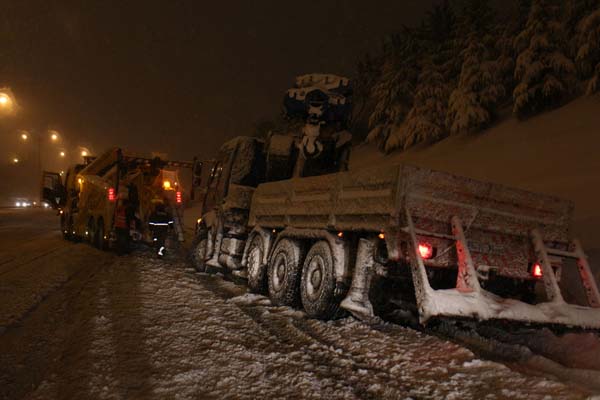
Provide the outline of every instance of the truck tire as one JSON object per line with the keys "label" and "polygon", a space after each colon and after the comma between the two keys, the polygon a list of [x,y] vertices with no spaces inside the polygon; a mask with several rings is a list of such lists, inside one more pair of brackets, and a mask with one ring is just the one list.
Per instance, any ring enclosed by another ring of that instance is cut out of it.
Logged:
{"label": "truck tire", "polygon": [[97,221],[96,232],[96,241],[94,244],[98,249],[103,250],[107,250],[108,246],[107,244],[108,244],[107,240],[104,238],[105,234],[104,227],[104,222],[102,218],[101,218]]}
{"label": "truck tire", "polygon": [[301,281],[301,298],[304,309],[310,317],[324,320],[332,318],[336,313],[339,307],[339,303],[336,298],[335,293],[335,280],[333,258],[330,246],[326,241],[318,241],[310,248],[303,265]]}
{"label": "truck tire", "polygon": [[87,231],[87,235],[86,240],[93,246],[97,245],[96,244],[96,225],[93,217],[91,217],[88,221]]}
{"label": "truck tire", "polygon": [[205,257],[206,259],[206,249],[208,241],[206,235],[199,235],[194,238],[192,245],[190,257],[193,265],[197,272],[205,272],[206,270]]}
{"label": "truck tire", "polygon": [[248,286],[251,292],[261,294],[265,294],[267,291],[267,282],[266,278],[267,272],[267,267],[263,264],[264,254],[264,245],[262,237],[257,233],[252,239],[248,248],[247,265],[247,274]]}
{"label": "truck tire", "polygon": [[281,239],[277,244],[270,258],[268,266],[268,290],[271,301],[276,305],[294,306],[299,305],[300,295],[299,296],[300,279],[300,275],[303,257],[302,250],[300,243],[291,239]]}
{"label": "truck tire", "polygon": [[72,230],[68,225],[66,220],[65,213],[61,214],[60,223],[62,235],[64,240],[70,240],[71,238],[71,234]]}

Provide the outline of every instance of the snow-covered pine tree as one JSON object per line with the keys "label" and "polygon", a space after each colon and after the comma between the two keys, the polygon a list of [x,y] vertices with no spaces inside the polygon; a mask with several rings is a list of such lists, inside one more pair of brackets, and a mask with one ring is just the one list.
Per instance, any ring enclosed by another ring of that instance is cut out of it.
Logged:
{"label": "snow-covered pine tree", "polygon": [[460,40],[464,42],[463,49],[460,53],[461,67],[457,86],[450,95],[446,123],[451,133],[478,131],[489,123],[495,112],[495,107],[505,92],[500,80],[498,64],[494,53],[496,41],[494,36],[493,11],[488,0],[467,0],[459,17],[458,29]]}
{"label": "snow-covered pine tree", "polygon": [[595,9],[588,15],[584,17],[578,25],[578,49],[576,59],[577,65],[582,77],[589,80],[586,91],[587,94],[592,94],[600,91],[600,5],[597,5]]}
{"label": "snow-covered pine tree", "polygon": [[497,30],[495,46],[495,51],[497,55],[497,59],[495,60],[497,69],[497,78],[500,85],[504,88],[503,103],[506,103],[512,100],[512,93],[515,87],[515,79],[514,75],[515,65],[515,54],[513,44],[515,36],[511,28],[498,26]]}
{"label": "snow-covered pine tree", "polygon": [[365,140],[369,131],[369,118],[374,109],[374,102],[371,93],[375,84],[379,78],[381,68],[380,65],[381,59],[372,57],[367,53],[357,64],[356,76],[352,79],[353,87],[353,93],[352,98],[353,102],[352,113],[349,123],[349,129],[352,133],[353,139],[361,141]]}
{"label": "snow-covered pine tree", "polygon": [[425,142],[433,142],[441,139],[446,135],[445,118],[449,92],[447,84],[443,76],[439,71],[440,68],[431,62],[426,62],[419,76],[419,81],[415,93],[413,105],[404,122],[388,140],[386,144],[386,151],[390,151],[397,148],[401,148],[405,149],[418,143]]}
{"label": "snow-covered pine tree", "polygon": [[412,104],[415,85],[418,75],[416,60],[418,52],[418,46],[411,32],[406,30],[394,38],[391,48],[385,54],[379,78],[373,86],[371,93],[374,108],[369,120],[370,131],[367,137],[367,142],[376,142],[381,150],[385,148],[387,140],[395,129],[402,123]]}
{"label": "snow-covered pine tree", "polygon": [[566,42],[564,26],[561,20],[561,6],[558,0],[533,0],[525,28],[515,39],[515,48],[518,54],[515,71],[515,78],[518,84],[513,92],[513,111],[519,116],[531,115],[559,104],[571,90],[574,80],[574,64],[565,54]]}
{"label": "snow-covered pine tree", "polygon": [[565,20],[565,27],[568,38],[568,54],[571,59],[576,59],[579,47],[580,39],[580,24],[585,17],[592,13],[592,11],[599,5],[599,0],[566,0],[564,22]]}
{"label": "snow-covered pine tree", "polygon": [[504,88],[499,80],[497,63],[485,43],[492,39],[482,40],[475,31],[471,36],[466,49],[462,51],[463,63],[457,88],[453,90],[450,96],[446,121],[451,134],[462,132],[476,132],[487,126],[493,117],[497,103],[504,95]]}
{"label": "snow-covered pine tree", "polygon": [[415,33],[420,45],[423,50],[422,55],[413,65],[418,64],[420,68],[413,101],[409,112],[402,124],[396,124],[391,131],[385,146],[386,153],[398,148],[405,149],[420,142],[432,142],[446,136],[445,119],[450,88],[454,83],[460,70],[460,63],[458,59],[457,50],[460,46],[456,38],[457,29],[456,16],[448,0],[436,4],[427,14],[426,18]]}

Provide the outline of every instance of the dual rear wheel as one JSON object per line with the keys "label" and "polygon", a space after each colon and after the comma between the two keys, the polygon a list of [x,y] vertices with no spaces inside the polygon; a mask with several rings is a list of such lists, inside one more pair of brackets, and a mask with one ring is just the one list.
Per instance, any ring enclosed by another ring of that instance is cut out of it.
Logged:
{"label": "dual rear wheel", "polygon": [[[339,300],[335,295],[336,286],[333,255],[329,243],[324,240],[313,243],[307,254],[305,244],[296,239],[286,238],[279,240],[265,265],[265,248],[263,238],[259,235],[253,235],[247,249],[247,280],[250,291],[254,293],[268,294],[273,304],[287,306],[296,307],[301,305],[310,317],[320,319],[329,319],[335,316],[339,308]],[[208,240],[206,235],[198,235],[192,247],[191,260],[196,270],[203,273],[206,269],[206,259]]]}
{"label": "dual rear wheel", "polygon": [[[275,305],[297,306],[301,303],[306,313],[311,317],[321,319],[331,319],[340,307],[335,295],[335,279],[332,249],[326,241],[319,241],[313,244],[305,256],[302,243],[293,239],[282,239],[277,244],[269,260],[267,277],[269,296]],[[249,252],[249,269],[251,264]]]}

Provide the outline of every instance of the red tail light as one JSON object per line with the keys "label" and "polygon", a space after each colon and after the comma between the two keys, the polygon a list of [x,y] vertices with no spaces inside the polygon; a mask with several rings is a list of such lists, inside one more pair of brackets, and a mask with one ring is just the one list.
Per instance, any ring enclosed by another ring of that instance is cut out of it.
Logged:
{"label": "red tail light", "polygon": [[419,243],[418,248],[419,253],[422,258],[424,259],[428,259],[432,258],[433,254],[433,247],[428,243]]}
{"label": "red tail light", "polygon": [[182,202],[182,193],[179,191],[177,191],[176,194],[176,202],[177,204],[181,204]]}
{"label": "red tail light", "polygon": [[109,201],[111,201],[111,202],[116,200],[115,191],[115,189],[111,187],[107,191],[107,196]]}
{"label": "red tail light", "polygon": [[543,271],[541,266],[539,263],[535,263],[532,268],[531,272],[533,277],[537,278],[541,278],[543,275]]}

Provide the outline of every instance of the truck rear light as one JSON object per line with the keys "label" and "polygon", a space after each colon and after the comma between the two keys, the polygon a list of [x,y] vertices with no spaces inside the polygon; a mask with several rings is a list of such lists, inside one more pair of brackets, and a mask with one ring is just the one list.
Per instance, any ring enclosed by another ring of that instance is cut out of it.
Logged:
{"label": "truck rear light", "polygon": [[531,272],[533,277],[537,278],[541,278],[543,276],[543,272],[540,264],[539,263],[535,263],[532,268]]}
{"label": "truck rear light", "polygon": [[429,243],[421,242],[423,243],[419,243],[418,248],[419,253],[422,259],[429,259],[433,257],[433,252],[434,254],[433,248]]}
{"label": "truck rear light", "polygon": [[182,193],[179,191],[177,191],[176,194],[176,202],[177,204],[181,204],[182,202]]}
{"label": "truck rear light", "polygon": [[115,189],[111,187],[107,191],[107,196],[109,201],[111,201],[111,202],[116,200],[115,191]]}

